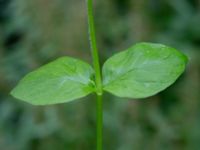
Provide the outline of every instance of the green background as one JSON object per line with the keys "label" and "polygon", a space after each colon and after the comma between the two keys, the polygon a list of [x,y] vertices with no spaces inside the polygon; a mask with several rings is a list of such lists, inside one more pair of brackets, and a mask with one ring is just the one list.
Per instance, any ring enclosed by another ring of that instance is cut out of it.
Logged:
{"label": "green background", "polygon": [[[200,0],[96,0],[94,8],[97,39],[101,60],[101,66],[106,59],[114,54],[131,46],[135,43],[143,41],[150,42],[159,42],[176,48],[180,50],[188,56],[190,61],[184,74],[179,78],[177,82],[164,91],[155,96],[146,99],[138,100],[134,100],[118,98],[106,93],[104,96],[104,150],[199,150],[200,146],[200,51]],[[96,123],[95,109],[95,95],[91,95],[81,99],[69,103],[49,106],[34,106],[12,98],[9,94],[10,91],[25,74],[44,64],[61,56],[67,55],[73,57],[79,58],[91,64],[87,27],[86,7],[85,0],[0,0],[0,150],[95,150],[95,129]]]}

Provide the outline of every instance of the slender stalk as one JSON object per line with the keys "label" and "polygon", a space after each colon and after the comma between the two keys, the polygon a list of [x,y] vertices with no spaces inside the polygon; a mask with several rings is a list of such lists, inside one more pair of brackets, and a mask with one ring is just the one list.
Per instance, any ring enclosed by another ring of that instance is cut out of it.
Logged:
{"label": "slender stalk", "polygon": [[91,53],[92,51],[93,64],[95,72],[95,80],[97,88],[96,90],[98,95],[102,95],[102,87],[101,74],[99,60],[98,50],[97,48],[96,39],[94,23],[93,10],[93,0],[87,0],[87,5],[88,19],[89,31],[90,39]]}
{"label": "slender stalk", "polygon": [[97,124],[97,142],[96,140],[97,146],[97,150],[102,150],[102,144],[103,142],[102,143],[103,137],[102,139],[103,135],[103,126],[102,128],[103,120],[103,113],[102,109],[103,105],[101,104],[103,104],[102,99],[102,95],[97,95],[97,109],[96,107],[97,111],[96,109]]}
{"label": "slender stalk", "polygon": [[97,150],[102,150],[102,144],[103,126],[103,120],[102,97],[103,92],[102,91],[102,84],[100,67],[98,51],[96,41],[95,29],[94,25],[93,8],[93,0],[87,0],[87,9],[88,17],[89,33],[91,50],[92,54],[93,64],[95,72],[96,94],[97,92],[96,111],[97,123],[97,127],[96,144]]}

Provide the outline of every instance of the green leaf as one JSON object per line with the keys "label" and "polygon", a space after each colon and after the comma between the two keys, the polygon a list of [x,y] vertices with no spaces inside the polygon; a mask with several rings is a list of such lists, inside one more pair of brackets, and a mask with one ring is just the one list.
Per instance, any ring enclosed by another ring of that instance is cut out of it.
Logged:
{"label": "green leaf", "polygon": [[155,94],[163,90],[172,84],[183,72],[185,68],[187,61],[187,57],[175,49],[161,44],[145,43],[139,43],[132,47],[111,57],[111,58],[106,61],[103,67],[103,89],[108,92],[120,97],[135,98],[144,98]]}
{"label": "green leaf", "polygon": [[23,78],[15,88],[11,91],[11,95],[12,95],[18,99],[22,100],[35,105],[40,105],[55,104],[60,103],[67,102],[83,97],[87,95],[95,90],[95,84],[93,80],[94,72],[90,65],[86,63],[76,59],[68,57],[62,57],[49,63],[30,73]]}

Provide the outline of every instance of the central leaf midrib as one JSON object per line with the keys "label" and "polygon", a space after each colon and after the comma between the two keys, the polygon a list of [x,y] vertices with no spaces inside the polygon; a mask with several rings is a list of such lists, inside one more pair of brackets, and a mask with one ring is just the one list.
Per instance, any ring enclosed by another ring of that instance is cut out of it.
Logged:
{"label": "central leaf midrib", "polygon": [[123,74],[119,74],[119,76],[118,76],[114,79],[107,83],[108,84],[103,85],[103,88],[116,81],[120,78],[131,72],[135,70],[137,68],[134,68],[129,70],[126,72],[121,73]]}
{"label": "central leaf midrib", "polygon": [[[118,81],[118,80],[124,76],[128,75],[127,74],[139,69],[142,69],[140,68],[133,68],[129,70],[126,72],[122,72],[124,73],[120,74],[114,79],[107,83],[108,84],[103,85],[103,88],[113,83],[114,82]],[[138,81],[136,80],[135,80],[136,82]],[[147,82],[147,81],[146,80],[146,82]],[[149,81],[148,80],[148,82],[149,82]]]}
{"label": "central leaf midrib", "polygon": [[[69,77],[71,76],[59,76],[57,77],[52,77],[47,79],[50,80],[59,80],[59,79],[63,82],[67,82],[67,79],[69,81],[76,82],[83,85],[89,85],[87,86],[91,85],[89,83],[90,83],[94,84],[93,83],[91,79],[88,79],[88,83],[88,84],[83,83],[85,82],[81,82],[81,80],[77,80],[74,78]],[[44,81],[45,80],[40,78],[38,81],[42,81],[40,80]],[[32,82],[35,80],[31,80],[28,82],[32,81]]]}

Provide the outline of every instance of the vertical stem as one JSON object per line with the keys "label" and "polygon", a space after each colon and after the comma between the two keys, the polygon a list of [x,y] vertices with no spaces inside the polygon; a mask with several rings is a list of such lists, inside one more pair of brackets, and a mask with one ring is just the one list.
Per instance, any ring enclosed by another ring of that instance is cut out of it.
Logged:
{"label": "vertical stem", "polygon": [[99,58],[97,46],[96,41],[95,29],[94,25],[93,8],[93,1],[91,0],[87,0],[87,4],[88,20],[89,29],[90,41],[91,49],[93,61],[93,64],[95,72],[95,80],[96,84],[97,88],[96,86],[97,93],[98,95],[102,95],[101,74],[100,69]]}
{"label": "vertical stem", "polygon": [[103,128],[102,130],[103,118],[102,101],[102,93],[103,95],[102,88],[101,72],[100,69],[99,58],[97,46],[96,41],[95,29],[94,25],[93,8],[93,0],[87,0],[87,7],[88,19],[89,31],[90,43],[92,55],[93,62],[93,66],[95,71],[95,77],[96,89],[97,97],[96,108],[97,126],[97,133],[96,138],[97,136],[96,143],[97,150],[102,150],[102,143]]}
{"label": "vertical stem", "polygon": [[103,117],[102,106],[103,108],[102,101],[102,95],[97,95],[97,109],[96,107],[97,111],[96,109],[97,124],[97,142],[96,140],[97,146],[97,150],[102,150],[102,143],[103,143],[102,141],[103,137],[102,139],[103,131],[102,127],[103,121]]}

